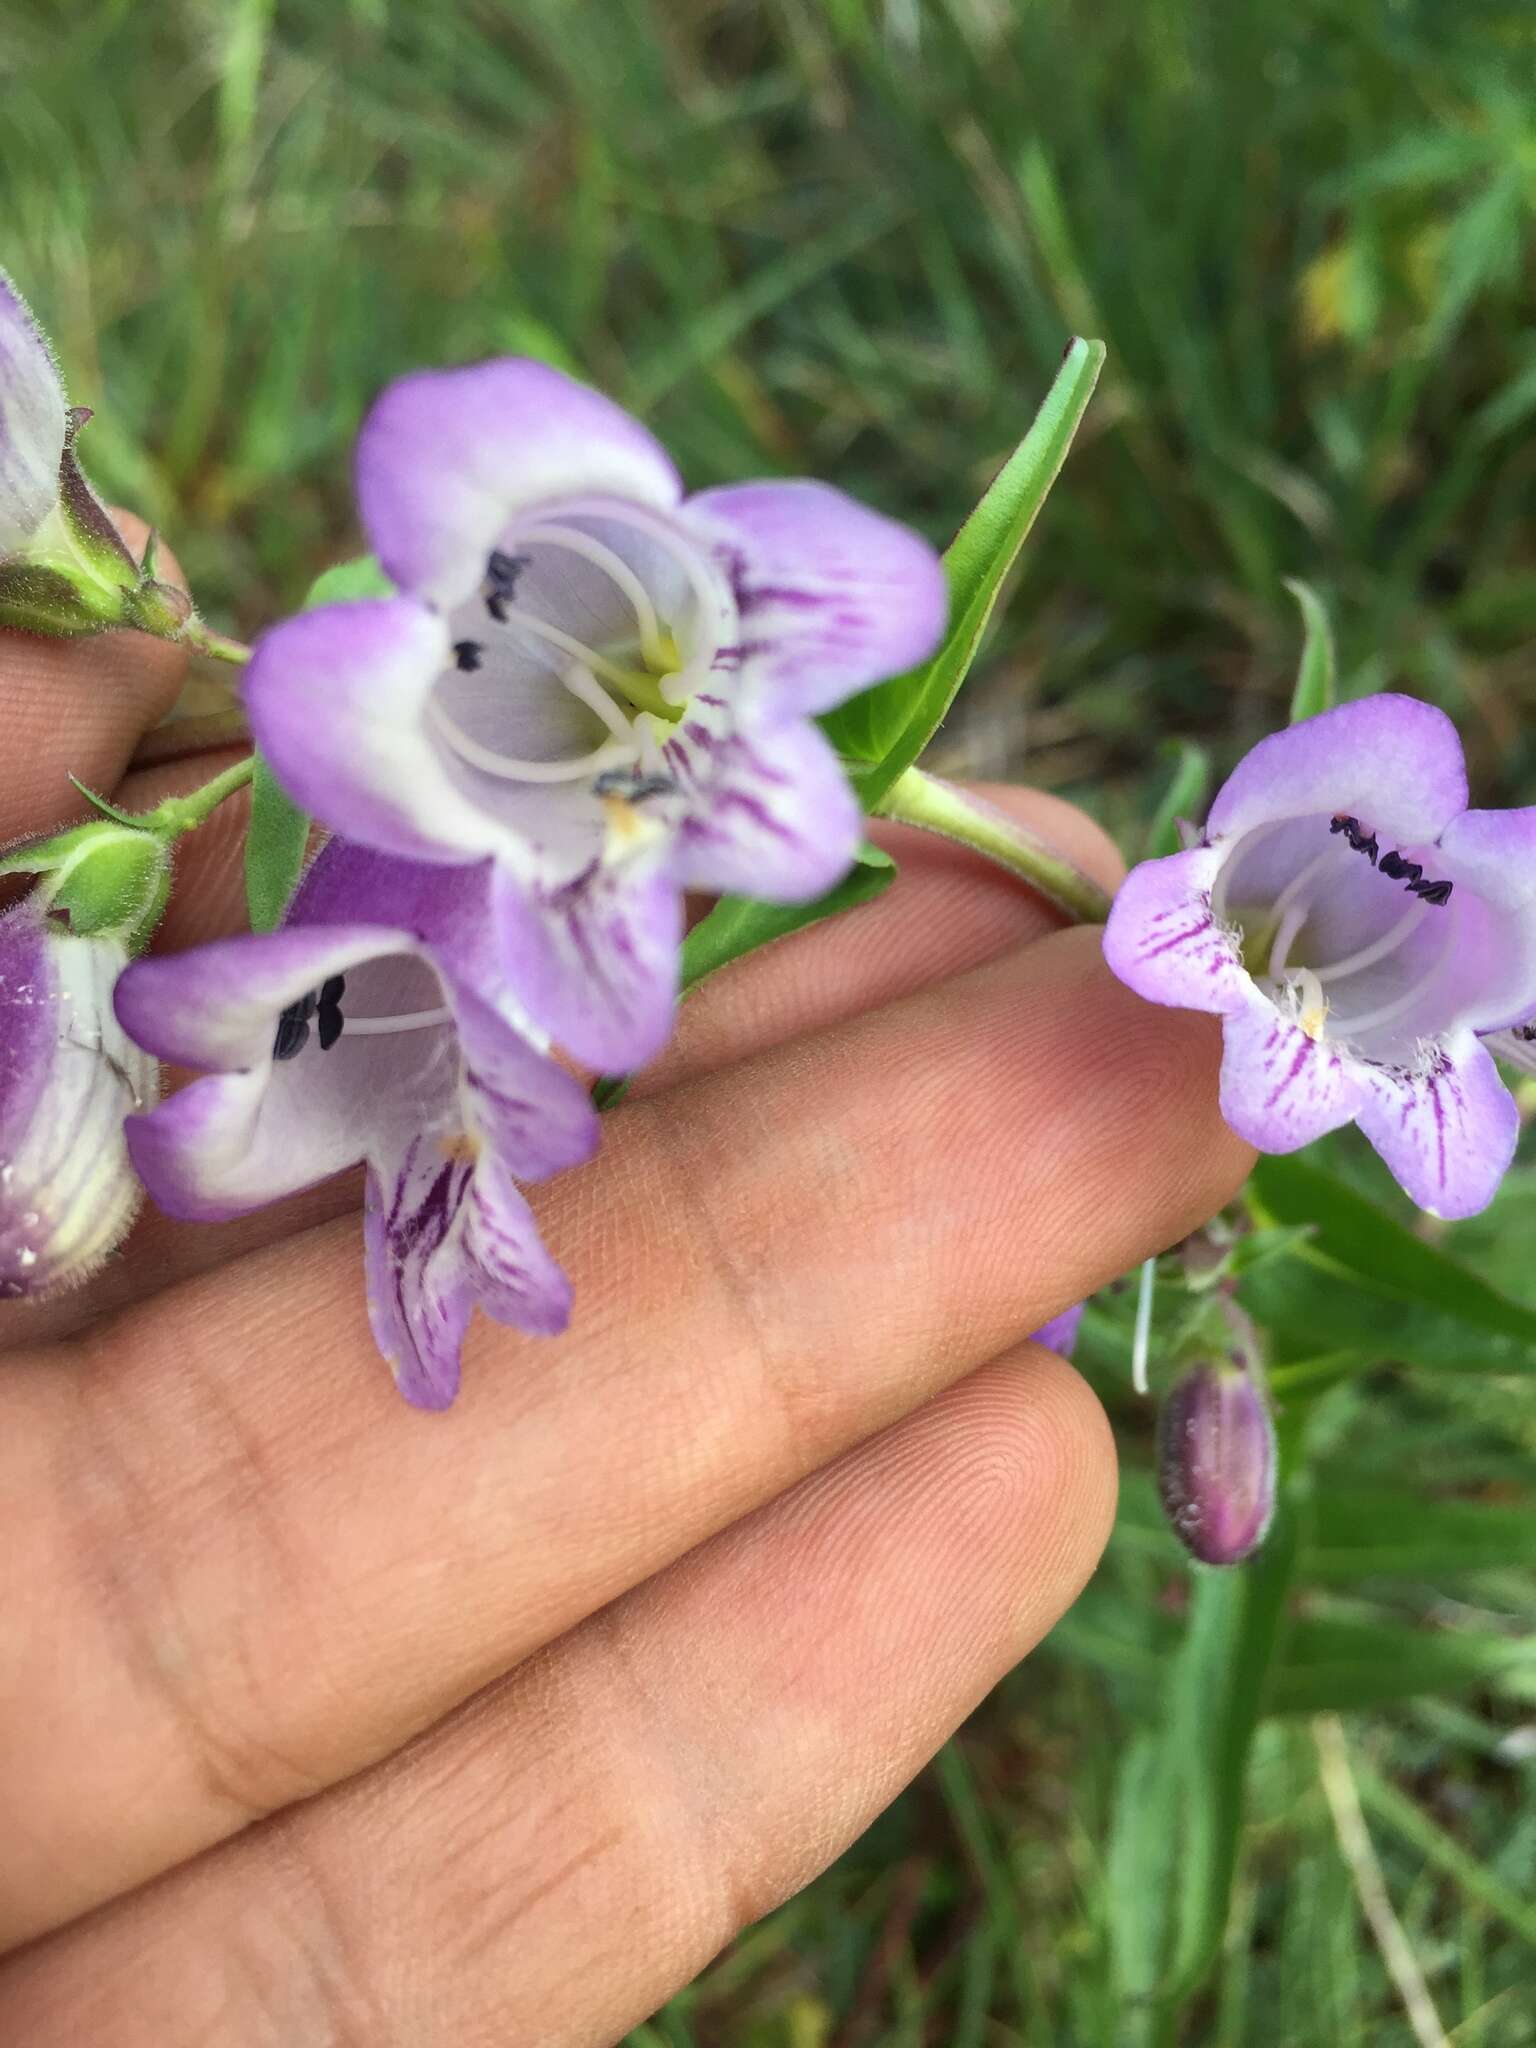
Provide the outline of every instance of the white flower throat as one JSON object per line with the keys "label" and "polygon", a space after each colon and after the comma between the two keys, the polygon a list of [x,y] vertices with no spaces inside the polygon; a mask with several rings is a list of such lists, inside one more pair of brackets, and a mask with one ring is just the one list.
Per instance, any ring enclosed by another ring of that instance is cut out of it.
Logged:
{"label": "white flower throat", "polygon": [[[1235,928],[1244,957],[1257,984],[1283,1014],[1314,1041],[1355,1042],[1412,1014],[1433,991],[1451,957],[1457,921],[1447,913],[1442,940],[1407,983],[1373,1006],[1348,1013],[1347,991],[1340,991],[1342,1016],[1334,1008],[1336,986],[1401,954],[1429,918],[1449,910],[1453,881],[1426,875],[1423,866],[1393,849],[1382,853],[1375,832],[1366,830],[1355,817],[1339,813],[1329,820],[1329,840],[1291,876],[1269,907],[1233,912],[1226,906],[1231,876],[1239,853],[1297,821],[1284,819],[1252,836],[1247,846],[1235,847],[1216,878],[1211,897],[1212,917]],[[1402,880],[1412,902],[1370,941],[1325,962],[1292,960],[1293,951],[1326,890],[1325,876],[1339,873],[1336,839],[1341,838],[1387,881]]]}
{"label": "white flower throat", "polygon": [[[438,689],[430,701],[430,714],[444,741],[465,764],[501,780],[532,785],[591,784],[599,796],[621,796],[633,801],[669,792],[674,786],[663,770],[661,748],[720,649],[710,625],[720,612],[720,593],[707,563],[663,521],[637,507],[625,506],[621,516],[605,506],[603,518],[629,528],[679,576],[691,616],[686,638],[700,643],[683,649],[684,636],[665,620],[644,578],[617,550],[569,519],[545,519],[518,530],[509,547],[491,551],[481,591],[485,637],[465,636],[453,644],[457,671],[472,675],[483,666],[490,638],[500,633],[551,652],[554,681],[590,712],[606,733],[599,745],[555,761],[526,758],[489,746],[466,730]],[[562,551],[598,571],[617,595],[625,625],[598,647],[518,601],[518,587],[534,558],[523,549]]]}

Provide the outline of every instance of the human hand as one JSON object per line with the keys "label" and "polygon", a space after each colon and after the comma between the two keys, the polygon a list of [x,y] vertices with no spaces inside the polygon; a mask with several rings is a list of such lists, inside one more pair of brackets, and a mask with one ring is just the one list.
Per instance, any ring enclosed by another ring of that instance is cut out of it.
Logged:
{"label": "human hand", "polygon": [[[121,1257],[80,1294],[0,1315],[0,1500],[6,1504],[0,1666],[0,1937],[17,1947],[0,1968],[0,2039],[30,2044],[573,2044],[611,2042],[853,1838],[1076,1594],[1105,1540],[1113,1498],[1112,1448],[1096,1400],[1066,1364],[1021,1339],[1054,1313],[1202,1222],[1238,1184],[1248,1158],[1216,1112],[1214,1020],[1145,1006],[1107,975],[1094,931],[1062,931],[1055,913],[957,847],[893,832],[903,874],[880,903],[737,965],[687,1004],[676,1046],[610,1118],[601,1160],[542,1191],[540,1222],[578,1286],[574,1327],[558,1342],[479,1324],[458,1405],[430,1419],[401,1405],[373,1352],[357,1267],[357,1186],[349,1179],[239,1223],[190,1229],[146,1216]],[[177,693],[178,650],[118,634],[84,644],[0,641],[0,842],[73,813],[67,771],[134,808],[205,776],[214,762],[123,777],[136,739]],[[158,943],[176,948],[240,926],[237,802],[183,845],[184,871]],[[1110,886],[1116,857],[1096,828],[1056,800],[1016,790],[997,797]]]}

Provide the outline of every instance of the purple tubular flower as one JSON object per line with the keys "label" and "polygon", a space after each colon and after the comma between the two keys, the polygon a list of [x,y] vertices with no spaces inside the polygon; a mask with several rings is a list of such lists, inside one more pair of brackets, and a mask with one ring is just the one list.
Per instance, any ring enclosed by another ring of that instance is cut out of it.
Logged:
{"label": "purple tubular flower", "polygon": [[804,481],[747,484],[686,498],[668,457],[644,429],[607,399],[539,362],[503,358],[466,369],[412,374],[386,390],[363,426],[356,462],[363,522],[398,596],[319,608],[284,623],[262,638],[246,680],[257,741],[294,797],[346,836],[405,858],[448,863],[492,861],[492,906],[508,974],[533,1020],[587,1063],[611,1070],[637,1065],[660,1049],[672,1026],[683,891],[744,891],[776,901],[810,900],[840,879],[858,846],[859,806],[812,716],[926,657],[942,633],[948,601],[940,562],[923,541],[824,485]]}
{"label": "purple tubular flower", "polygon": [[1069,1360],[1073,1355],[1086,1303],[1079,1303],[1066,1310],[1035,1332],[1029,1340],[1055,1351]]}
{"label": "purple tubular flower", "polygon": [[139,1206],[140,1194],[122,1136],[124,1114],[155,1100],[159,1069],[122,1032],[112,1011],[110,991],[127,955],[115,940],[73,937],[51,926],[34,896],[0,917],[0,1298],[35,1296],[86,1278],[120,1242]]}
{"label": "purple tubular flower", "polygon": [[1469,811],[1463,753],[1453,725],[1436,707],[1388,693],[1328,711],[1260,741],[1219,791],[1199,845],[1134,869],[1115,900],[1104,936],[1105,957],[1118,978],[1151,1001],[1221,1014],[1225,1031],[1220,1104],[1229,1127],[1262,1151],[1288,1152],[1354,1119],[1409,1195],[1425,1210],[1452,1219],[1486,1207],[1513,1157],[1518,1112],[1479,1036],[1513,1025],[1536,1009],[1536,809]]}
{"label": "purple tubular flower", "polygon": [[422,867],[334,841],[315,859],[282,930],[134,963],[118,983],[117,1014],[139,1044],[205,1074],[148,1115],[129,1118],[126,1135],[134,1164],[161,1208],[182,1219],[217,1220],[245,1212],[366,1162],[365,1233],[369,1315],[377,1341],[405,1397],[420,1407],[444,1408],[457,1392],[460,1347],[476,1302],[497,1320],[537,1334],[559,1333],[569,1319],[570,1285],[543,1245],[516,1180],[537,1180],[588,1158],[597,1146],[597,1121],[584,1088],[530,1041],[506,1005],[488,995],[487,869]]}
{"label": "purple tubular flower", "polygon": [[1274,1513],[1276,1464],[1274,1432],[1267,1401],[1256,1376],[1241,1366],[1205,1362],[1193,1368],[1168,1392],[1158,1418],[1157,1457],[1159,1493],[1169,1524],[1189,1552],[1204,1564],[1234,1565],[1250,1555],[1263,1539]]}

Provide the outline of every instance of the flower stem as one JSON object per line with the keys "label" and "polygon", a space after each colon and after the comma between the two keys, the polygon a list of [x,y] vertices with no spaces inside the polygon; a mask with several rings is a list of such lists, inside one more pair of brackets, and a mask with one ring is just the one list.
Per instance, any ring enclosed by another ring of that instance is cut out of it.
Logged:
{"label": "flower stem", "polygon": [[199,788],[183,795],[170,797],[137,821],[144,828],[158,833],[166,838],[174,838],[201,825],[221,803],[252,781],[256,758],[250,754]]}
{"label": "flower stem", "polygon": [[902,773],[878,805],[878,814],[922,828],[969,847],[1014,874],[1077,923],[1102,923],[1108,915],[1109,898],[1095,882],[1038,836],[996,808],[914,767]]}
{"label": "flower stem", "polygon": [[251,660],[251,648],[240,641],[213,631],[201,619],[194,617],[181,634],[185,643],[208,657],[232,665],[243,666]]}

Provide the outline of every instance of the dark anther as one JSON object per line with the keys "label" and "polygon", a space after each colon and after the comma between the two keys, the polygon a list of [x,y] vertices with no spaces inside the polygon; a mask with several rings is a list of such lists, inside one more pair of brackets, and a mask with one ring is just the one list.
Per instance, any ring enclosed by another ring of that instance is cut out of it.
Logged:
{"label": "dark anther", "polygon": [[1512,1036],[1524,1042],[1530,1043],[1536,1040],[1536,1023],[1527,1023],[1513,1028]]}
{"label": "dark anther", "polygon": [[482,644],[472,640],[465,639],[454,643],[453,652],[458,669],[464,672],[475,672],[481,667],[484,650]]}
{"label": "dark anther", "polygon": [[1423,873],[1422,865],[1403,858],[1400,852],[1393,850],[1382,856],[1380,862],[1380,872],[1391,879],[1405,878],[1411,887],[1419,882]]}
{"label": "dark anther", "polygon": [[1368,836],[1354,817],[1339,814],[1330,821],[1330,832],[1334,834],[1344,832],[1352,849],[1365,854],[1375,867],[1380,846],[1373,830]]}
{"label": "dark anther", "polygon": [[319,991],[316,1006],[316,1028],[321,1051],[328,1051],[342,1035],[344,1020],[340,1005],[345,988],[345,978],[339,975],[328,978]]}
{"label": "dark anther", "polygon": [[511,556],[500,550],[493,550],[488,558],[487,569],[487,581],[490,587],[485,596],[486,609],[490,616],[499,623],[506,623],[506,605],[515,599],[516,586],[522,572],[529,564],[526,556]]}
{"label": "dark anther", "polygon": [[1448,879],[1431,881],[1420,881],[1409,884],[1410,891],[1426,903],[1442,906],[1449,901],[1454,884]]}
{"label": "dark anther", "polygon": [[310,1019],[314,1016],[317,1002],[315,994],[309,993],[284,1008],[280,1015],[274,1040],[273,1059],[277,1062],[285,1062],[294,1058],[303,1050],[310,1036]]}
{"label": "dark anther", "polygon": [[617,795],[632,803],[639,803],[648,798],[676,794],[678,785],[669,776],[658,774],[643,774],[633,769],[614,769],[605,771],[596,777],[593,784],[594,793],[600,796]]}

